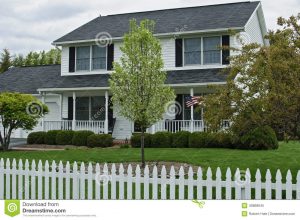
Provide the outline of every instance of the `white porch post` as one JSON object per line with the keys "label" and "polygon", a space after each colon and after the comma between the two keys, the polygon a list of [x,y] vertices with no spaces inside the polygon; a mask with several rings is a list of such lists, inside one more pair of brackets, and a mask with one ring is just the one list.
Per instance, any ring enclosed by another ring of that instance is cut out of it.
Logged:
{"label": "white porch post", "polygon": [[60,94],[60,120],[64,119],[63,118],[62,116],[63,108],[63,96],[64,95]]}
{"label": "white porch post", "polygon": [[75,130],[76,128],[76,94],[77,93],[73,92],[73,115],[72,126],[72,130]]}
{"label": "white porch post", "polygon": [[108,101],[109,101],[108,91],[105,91],[105,118],[104,129],[104,133],[107,134],[108,134],[108,103],[109,105]]}
{"label": "white porch post", "polygon": [[[42,130],[45,131],[45,116],[43,116],[42,119]],[[45,105],[45,93],[42,92],[41,95],[42,96],[41,99],[43,105]]]}
{"label": "white porch post", "polygon": [[[193,132],[194,130],[194,107],[192,104],[191,109],[191,121],[190,132]],[[190,95],[193,96],[194,96],[194,91],[192,87],[190,90]]]}

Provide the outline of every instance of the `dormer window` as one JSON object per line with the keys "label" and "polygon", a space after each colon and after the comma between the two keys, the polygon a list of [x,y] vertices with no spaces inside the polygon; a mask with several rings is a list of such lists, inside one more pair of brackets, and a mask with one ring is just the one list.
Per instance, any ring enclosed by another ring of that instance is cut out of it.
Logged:
{"label": "dormer window", "polygon": [[89,71],[90,69],[90,46],[83,46],[81,47],[77,47],[76,50],[76,71]]}

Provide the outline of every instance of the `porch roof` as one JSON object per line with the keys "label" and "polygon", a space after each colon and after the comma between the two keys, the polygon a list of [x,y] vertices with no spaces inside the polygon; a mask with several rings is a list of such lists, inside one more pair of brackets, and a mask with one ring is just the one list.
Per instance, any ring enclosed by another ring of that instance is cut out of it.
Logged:
{"label": "porch roof", "polygon": [[[109,84],[108,85],[109,74],[68,76],[61,76],[61,69],[60,65],[45,65],[47,66],[27,67],[18,67],[12,68],[0,75],[0,92],[8,91],[13,92],[18,92],[30,94],[36,94],[40,91],[53,91],[57,90],[78,88],[79,89],[89,88],[94,89],[108,88]],[[213,68],[211,69],[178,70],[176,70],[167,72],[167,83],[173,86],[177,86],[190,84],[195,85],[199,84],[199,85],[215,83],[223,83],[226,79],[226,75],[221,73],[223,69],[219,68]]]}

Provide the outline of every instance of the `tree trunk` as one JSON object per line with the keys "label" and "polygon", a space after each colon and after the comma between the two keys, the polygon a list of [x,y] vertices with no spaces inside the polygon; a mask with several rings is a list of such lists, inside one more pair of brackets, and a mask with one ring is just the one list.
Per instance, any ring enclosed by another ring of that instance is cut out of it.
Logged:
{"label": "tree trunk", "polygon": [[141,143],[141,156],[142,168],[145,168],[145,160],[144,149],[145,135],[144,129],[142,128]]}

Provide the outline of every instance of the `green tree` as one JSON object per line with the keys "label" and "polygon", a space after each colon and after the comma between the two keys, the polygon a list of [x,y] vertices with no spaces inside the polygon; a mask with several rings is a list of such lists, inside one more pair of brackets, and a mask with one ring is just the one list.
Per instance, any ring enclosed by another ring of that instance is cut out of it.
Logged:
{"label": "green tree", "polygon": [[120,63],[114,63],[114,71],[111,76],[110,83],[111,90],[113,94],[112,98],[115,104],[120,106],[119,113],[128,119],[136,123],[141,129],[141,154],[142,166],[145,167],[144,148],[144,134],[147,128],[162,118],[165,109],[163,105],[175,98],[173,90],[164,84],[166,80],[166,72],[163,71],[163,64],[161,46],[158,39],[153,36],[154,22],[149,20],[142,20],[139,26],[135,20],[130,20],[130,32],[124,36],[124,42],[120,49],[123,53]]}
{"label": "green tree", "polygon": [[18,54],[20,55],[16,55],[13,60],[13,66],[15,67],[24,66],[25,62],[24,57],[22,54]]}
{"label": "green tree", "polygon": [[11,57],[10,53],[8,49],[4,49],[2,53],[1,52],[0,65],[0,73],[2,73],[8,70],[12,65]]}
{"label": "green tree", "polygon": [[40,102],[40,101],[31,95],[15,93],[0,93],[0,121],[3,127],[3,130],[0,130],[0,143],[3,150],[8,150],[10,142],[10,138],[13,130],[20,128],[26,130],[31,130],[37,125],[39,118],[43,117],[48,111],[48,107]]}
{"label": "green tree", "polygon": [[206,108],[205,117],[209,126],[213,129],[218,129],[222,119],[229,119],[233,122],[231,128],[237,135],[242,135],[246,133],[251,129],[268,125],[274,129],[279,137],[288,136],[299,137],[300,123],[300,28],[299,23],[300,19],[300,15],[296,16],[292,16],[288,19],[279,18],[278,23],[282,28],[278,30],[269,32],[266,38],[270,40],[270,46],[264,46],[256,44],[243,45],[239,55],[231,58],[231,65],[227,70],[228,72],[227,85],[216,88],[216,93],[211,95],[206,98]]}

